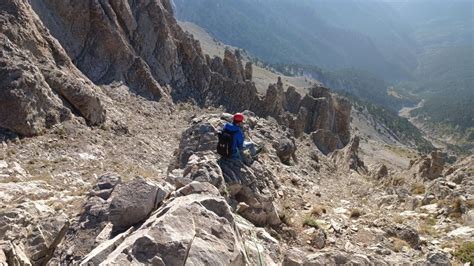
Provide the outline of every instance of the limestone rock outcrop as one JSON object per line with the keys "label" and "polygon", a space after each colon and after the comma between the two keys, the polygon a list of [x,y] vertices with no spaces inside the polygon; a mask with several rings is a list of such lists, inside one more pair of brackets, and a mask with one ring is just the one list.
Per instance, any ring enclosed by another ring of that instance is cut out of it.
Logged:
{"label": "limestone rock outcrop", "polygon": [[128,236],[111,252],[102,263],[107,264],[124,264],[137,263],[167,265],[205,264],[210,265],[245,265],[245,257],[244,248],[241,244],[234,229],[234,220],[233,215],[224,198],[209,195],[191,194],[191,195],[179,197],[169,202],[148,218],[142,226]]}
{"label": "limestone rock outcrop", "polygon": [[325,154],[342,148],[349,143],[351,137],[350,132],[350,119],[351,105],[348,100],[331,94],[327,88],[318,86],[313,86],[307,94],[303,97],[291,87],[286,91],[283,103],[284,109],[297,117],[298,122],[290,120],[290,124],[295,131],[296,135],[300,135],[302,131],[313,134],[312,137],[317,147]]}
{"label": "limestone rock outcrop", "polygon": [[[235,216],[226,200],[214,186],[207,182],[199,182],[195,181],[173,192],[169,199],[162,197],[153,184],[141,179],[135,179],[126,183],[116,184],[103,182],[106,178],[101,178],[95,188],[110,187],[114,190],[110,198],[105,201],[95,196],[90,197],[84,207],[85,211],[78,221],[72,226],[55,257],[53,263],[62,264],[96,265],[101,264],[147,264],[170,265],[200,264],[204,263],[210,265],[246,265],[247,255],[239,232],[236,228]],[[142,207],[136,206],[124,210],[121,220],[128,214],[127,225],[123,224],[118,228],[114,222],[114,212],[118,209],[113,203],[118,201],[131,205],[141,202],[151,205]],[[138,213],[146,207],[153,207],[157,200],[161,205],[151,213]],[[91,216],[102,217],[101,222],[91,223]],[[149,194],[155,194],[156,200],[147,202],[154,197],[144,197]],[[135,193],[137,187],[142,193]],[[26,259],[32,258],[25,254]]]}
{"label": "limestone rock outcrop", "polygon": [[348,170],[354,170],[361,173],[367,173],[368,171],[366,166],[364,162],[360,159],[359,154],[359,147],[360,139],[358,136],[354,136],[350,143],[344,148],[340,150],[337,150],[331,154],[331,158],[335,161],[337,165],[342,165]]}
{"label": "limestone rock outcrop", "polygon": [[[168,180],[174,180],[176,185],[182,183],[180,180],[197,181],[214,183],[222,192],[222,185],[226,189],[234,206],[240,205],[237,211],[244,217],[255,224],[260,226],[267,225],[276,225],[281,223],[273,201],[273,195],[269,192],[274,190],[276,179],[260,162],[256,161],[250,166],[245,165],[241,161],[218,158],[213,154],[217,145],[217,130],[225,121],[221,120],[219,116],[203,116],[195,119],[193,125],[183,133],[177,153],[176,162],[170,165]],[[189,175],[191,171],[195,174]],[[221,181],[224,180],[225,184]]]}
{"label": "limestone rock outcrop", "polygon": [[0,8],[0,126],[25,136],[32,136],[42,132],[56,123],[71,119],[74,114],[84,117],[89,124],[98,125],[104,123],[106,113],[100,98],[100,90],[76,68],[62,47],[49,33],[47,29],[33,11],[28,1],[20,0],[14,1],[0,1]]}
{"label": "limestone rock outcrop", "polygon": [[217,155],[211,152],[199,152],[190,156],[188,161],[183,169],[176,169],[168,175],[168,182],[172,183],[175,187],[180,188],[194,181],[202,182],[206,182],[211,184],[222,192],[225,188],[225,182],[223,176],[222,171],[217,162]]}
{"label": "limestone rock outcrop", "polygon": [[50,207],[32,203],[24,203],[13,209],[8,208],[0,211],[0,248],[5,254],[8,265],[39,265],[44,264],[50,260],[57,246],[62,240],[66,233],[69,227],[69,219],[64,215],[58,215],[55,217],[49,217],[55,212]]}
{"label": "limestone rock outcrop", "polygon": [[411,168],[414,172],[414,176],[422,179],[423,180],[433,180],[441,176],[444,168],[445,154],[439,151],[434,151],[428,156],[423,156],[419,159],[411,162]]}

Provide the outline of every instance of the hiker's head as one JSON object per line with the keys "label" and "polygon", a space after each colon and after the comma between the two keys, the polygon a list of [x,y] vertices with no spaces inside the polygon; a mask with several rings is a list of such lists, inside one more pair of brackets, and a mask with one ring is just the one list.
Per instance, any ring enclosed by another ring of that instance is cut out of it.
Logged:
{"label": "hiker's head", "polygon": [[244,115],[241,113],[236,113],[235,115],[234,113],[233,119],[233,123],[237,125],[243,122],[244,120]]}

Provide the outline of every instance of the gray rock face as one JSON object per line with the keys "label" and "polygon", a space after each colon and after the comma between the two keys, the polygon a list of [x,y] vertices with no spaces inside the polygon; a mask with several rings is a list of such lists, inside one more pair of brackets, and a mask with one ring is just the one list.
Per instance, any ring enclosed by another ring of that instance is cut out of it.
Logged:
{"label": "gray rock face", "polygon": [[311,134],[311,137],[316,146],[323,154],[327,155],[331,152],[341,148],[343,147],[342,143],[341,143],[339,138],[330,131],[329,130],[319,129]]}
{"label": "gray rock face", "polygon": [[6,264],[9,265],[14,265],[29,266],[33,265],[25,253],[24,248],[20,245],[15,244],[10,242],[3,246],[3,251],[5,255]]}
{"label": "gray rock face", "polygon": [[251,62],[247,62],[245,66],[245,79],[251,81],[253,78],[253,67]]}
{"label": "gray rock face", "polygon": [[388,176],[388,169],[386,165],[385,164],[381,164],[383,165],[378,166],[372,174],[376,179],[381,179]]}
{"label": "gray rock face", "polygon": [[285,257],[282,264],[284,266],[302,266],[345,265],[390,265],[382,259],[374,256],[369,256],[361,254],[355,253],[348,253],[341,251],[334,250],[322,251],[317,252],[309,254],[301,250],[293,248],[286,252]]}
{"label": "gray rock face", "polygon": [[194,181],[207,182],[211,184],[220,190],[223,190],[225,186],[225,183],[222,172],[217,162],[217,157],[214,153],[209,152],[205,153],[197,153],[190,157],[188,162],[184,170],[183,175],[184,177]]}
{"label": "gray rock face", "polygon": [[291,248],[293,249],[288,250],[285,255],[282,264],[282,266],[298,266],[303,265],[303,262],[305,258],[306,254],[302,251],[296,248]]}
{"label": "gray rock face", "polygon": [[158,199],[158,192],[161,188],[156,185],[149,183],[143,179],[137,178],[129,182],[123,184],[119,184],[114,190],[111,196],[112,198],[109,209],[109,219],[116,228],[127,228],[136,224],[146,219],[148,216],[164,198]]}
{"label": "gray rock face", "polygon": [[[5,255],[9,265],[32,265],[30,264],[40,265],[49,261],[59,243],[60,243],[69,227],[69,220],[63,215],[58,215],[53,218],[47,216],[52,215],[53,211],[47,207],[36,204],[24,203],[14,209],[6,209],[0,211],[0,249],[3,249]],[[2,243],[10,243],[3,247]]]}
{"label": "gray rock face", "polygon": [[272,174],[267,171],[261,163],[255,161],[250,168],[241,162],[236,160],[220,160],[219,164],[222,170],[227,185],[227,189],[231,197],[238,202],[243,203],[237,210],[239,214],[250,221],[257,226],[272,225],[277,225],[281,223],[275,206],[273,202],[275,197],[269,192],[275,190],[273,188],[275,180]]}
{"label": "gray rock face", "polygon": [[[0,81],[0,127],[6,128],[25,136],[30,136],[38,134],[55,124],[72,118],[74,113],[84,117],[90,125],[97,125],[105,122],[105,110],[100,100],[99,89],[82,74],[73,64],[61,46],[49,33],[35,14],[27,1],[16,0],[14,1],[1,1],[0,6],[0,18],[5,24],[0,31],[0,72],[2,77]],[[15,110],[15,115],[11,115],[12,110]]]}
{"label": "gray rock face", "polygon": [[163,206],[150,216],[140,228],[129,235],[102,260],[102,255],[91,256],[95,254],[104,254],[97,250],[92,251],[87,260],[107,264],[135,264],[139,263],[163,265],[183,265],[187,264],[198,265],[202,264],[211,265],[245,265],[245,256],[244,249],[238,238],[237,234],[234,230],[234,221],[232,213],[224,198],[208,195],[192,194],[176,198]]}
{"label": "gray rock face", "polygon": [[429,265],[446,266],[450,266],[451,264],[451,262],[447,254],[446,254],[442,252],[432,252],[427,255],[426,264]]}
{"label": "gray rock face", "polygon": [[262,106],[263,116],[272,116],[277,118],[281,116],[282,112],[284,111],[283,107],[284,101],[284,90],[283,85],[279,76],[277,84],[272,84],[268,87]]}
{"label": "gray rock face", "polygon": [[225,76],[229,77],[232,80],[236,82],[243,82],[245,78],[244,73],[244,69],[243,69],[239,54],[237,54],[237,49],[235,54],[233,54],[230,50],[226,50],[224,54],[223,64],[224,66]]}
{"label": "gray rock face", "polygon": [[391,236],[396,237],[403,240],[407,242],[411,247],[416,249],[419,248],[420,242],[420,238],[418,232],[413,228],[409,226],[400,224],[399,224],[391,226],[385,229],[387,236]]}
{"label": "gray rock face", "polygon": [[444,168],[444,162],[445,154],[438,151],[434,151],[428,156],[424,156],[418,160],[411,163],[411,168],[415,171],[414,175],[424,180],[433,180],[441,176]]}
{"label": "gray rock face", "polygon": [[207,194],[217,196],[221,195],[220,194],[220,193],[215,186],[214,187],[211,183],[205,182],[200,182],[194,181],[190,183],[179,189],[174,192],[173,191],[173,196],[177,197],[182,196],[186,196],[192,194]]}
{"label": "gray rock face", "polygon": [[182,135],[179,147],[178,160],[178,168],[184,168],[188,162],[191,155],[197,152],[209,151],[213,151],[216,149],[218,140],[217,135],[217,130],[214,126],[209,123],[205,122],[206,123],[198,123],[185,131]]}
{"label": "gray rock face", "polygon": [[[166,98],[166,93],[160,84],[182,85],[185,81],[184,72],[178,57],[178,48],[172,38],[174,24],[170,25],[171,14],[164,6],[162,1],[154,1],[150,4],[142,2],[132,4],[127,1],[103,1],[95,0],[89,3],[81,1],[73,3],[51,0],[40,0],[31,2],[33,8],[51,32],[59,41],[80,70],[96,84],[108,84],[113,81],[123,81],[133,89],[144,96],[154,99]],[[148,6],[149,12],[141,12],[142,16],[137,16],[136,11]]]}
{"label": "gray rock face", "polygon": [[274,147],[277,151],[277,155],[280,159],[282,163],[289,164],[292,157],[294,161],[297,162],[297,158],[295,153],[297,149],[294,139],[282,138],[283,139],[279,139],[277,143],[275,143]]}
{"label": "gray rock face", "polygon": [[340,141],[343,146],[350,142],[350,124],[349,117],[350,119],[351,106],[348,100],[330,94],[329,89],[317,86],[312,88],[309,94],[305,95],[300,104],[301,106],[305,107],[308,113],[305,131],[309,133],[321,129],[331,131]]}
{"label": "gray rock face", "polygon": [[358,172],[367,173],[367,169],[363,161],[359,157],[359,147],[360,139],[358,136],[354,136],[354,137],[348,145],[342,149],[336,151],[331,154],[331,158],[335,161],[337,165],[342,165],[349,170],[354,170]]}

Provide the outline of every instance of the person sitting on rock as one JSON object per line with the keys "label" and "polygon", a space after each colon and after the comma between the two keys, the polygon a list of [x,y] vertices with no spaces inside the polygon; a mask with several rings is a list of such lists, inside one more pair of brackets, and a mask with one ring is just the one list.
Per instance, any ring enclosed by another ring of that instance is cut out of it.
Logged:
{"label": "person sitting on rock", "polygon": [[258,153],[254,143],[250,141],[245,141],[245,136],[242,129],[243,123],[245,118],[242,113],[237,113],[233,115],[233,123],[227,123],[224,125],[223,132],[230,133],[232,137],[231,153],[230,158],[240,160],[247,164],[251,163],[253,161],[253,157]]}

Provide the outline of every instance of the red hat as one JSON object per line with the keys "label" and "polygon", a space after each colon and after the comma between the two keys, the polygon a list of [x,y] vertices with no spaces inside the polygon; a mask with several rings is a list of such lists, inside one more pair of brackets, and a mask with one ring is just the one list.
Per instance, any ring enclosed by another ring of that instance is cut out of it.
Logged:
{"label": "red hat", "polygon": [[244,121],[244,115],[241,113],[236,113],[235,115],[234,113],[233,120],[235,123],[239,123]]}

